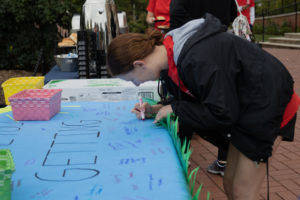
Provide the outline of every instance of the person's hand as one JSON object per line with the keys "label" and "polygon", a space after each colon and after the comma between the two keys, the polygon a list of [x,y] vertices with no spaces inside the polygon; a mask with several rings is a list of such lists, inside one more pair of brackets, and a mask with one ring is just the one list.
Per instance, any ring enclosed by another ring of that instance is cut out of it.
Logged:
{"label": "person's hand", "polygon": [[152,109],[153,110],[151,105],[146,102],[144,102],[141,107],[139,103],[135,104],[134,108],[130,111],[135,114],[138,119],[142,119],[141,111],[142,112],[144,112],[145,118],[151,118],[153,114],[153,113]]}
{"label": "person's hand", "polygon": [[163,106],[157,113],[156,117],[154,121],[154,123],[156,123],[160,120],[167,117],[168,114],[173,113],[173,111],[171,105],[166,105],[168,106]]}
{"label": "person's hand", "polygon": [[153,25],[155,20],[155,17],[147,17],[146,21],[149,25]]}
{"label": "person's hand", "polygon": [[146,21],[148,25],[154,25],[155,17],[154,13],[149,11],[147,12]]}

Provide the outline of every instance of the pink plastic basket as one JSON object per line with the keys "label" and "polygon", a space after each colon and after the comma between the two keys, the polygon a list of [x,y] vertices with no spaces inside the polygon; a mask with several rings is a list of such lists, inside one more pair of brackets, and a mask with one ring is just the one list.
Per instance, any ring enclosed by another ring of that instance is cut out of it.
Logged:
{"label": "pink plastic basket", "polygon": [[25,120],[48,120],[52,118],[56,113],[60,111],[61,107],[61,95],[62,89],[28,89],[17,93],[8,98],[11,104],[14,119],[18,121]]}

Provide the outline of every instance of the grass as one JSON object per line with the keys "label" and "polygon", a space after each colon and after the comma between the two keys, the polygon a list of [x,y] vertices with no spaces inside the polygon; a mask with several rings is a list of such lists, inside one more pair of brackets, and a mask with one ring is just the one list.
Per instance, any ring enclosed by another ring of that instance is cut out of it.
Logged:
{"label": "grass", "polygon": [[[264,41],[269,41],[267,40],[271,37],[283,37],[280,35],[271,35],[265,34],[264,37]],[[259,41],[263,41],[263,35],[261,34],[254,34],[255,36],[255,40],[261,42]]]}

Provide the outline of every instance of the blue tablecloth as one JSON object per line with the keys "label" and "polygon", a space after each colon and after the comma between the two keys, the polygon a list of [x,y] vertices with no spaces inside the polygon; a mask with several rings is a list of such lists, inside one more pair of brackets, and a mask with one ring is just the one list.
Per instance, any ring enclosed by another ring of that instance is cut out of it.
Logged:
{"label": "blue tablecloth", "polygon": [[74,72],[64,72],[60,71],[59,67],[56,65],[45,75],[45,79],[44,83],[47,84],[49,81],[57,79],[77,79],[79,78],[78,71]]}
{"label": "blue tablecloth", "polygon": [[15,171],[12,178],[12,200],[96,200],[100,199],[109,200],[186,200],[191,199],[186,178],[170,136],[166,129],[154,125],[152,119],[142,121],[137,119],[135,115],[130,112],[136,101],[127,101],[123,102],[82,102],[62,103],[61,112],[57,114],[49,121],[14,121],[12,113],[8,112],[0,114],[0,148],[11,149],[15,165]]}

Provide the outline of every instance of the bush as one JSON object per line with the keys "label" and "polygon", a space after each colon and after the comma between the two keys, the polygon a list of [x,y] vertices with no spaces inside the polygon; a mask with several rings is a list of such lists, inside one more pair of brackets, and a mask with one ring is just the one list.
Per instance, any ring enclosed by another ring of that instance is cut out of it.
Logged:
{"label": "bush", "polygon": [[293,32],[290,24],[286,22],[283,22],[280,27],[280,34],[282,35],[287,32]]}
{"label": "bush", "polygon": [[[115,0],[115,2],[119,11],[125,11],[126,13],[130,32],[144,33],[146,28],[147,28],[146,19],[146,15],[147,13],[146,8],[148,4],[148,1],[142,0]],[[133,9],[133,5],[135,5],[135,9]]]}
{"label": "bush", "polygon": [[0,6],[0,65],[0,69],[23,69],[32,71],[37,61],[40,49],[44,48],[45,67],[52,66],[54,53],[57,42],[57,29],[56,24],[69,29],[73,10],[75,10],[74,5],[71,0],[22,0],[2,0]]}
{"label": "bush", "polygon": [[265,27],[265,32],[266,34],[275,35],[279,35],[280,33],[279,29],[279,25],[272,21],[268,20]]}
{"label": "bush", "polygon": [[253,33],[256,34],[262,34],[263,32],[263,28],[262,24],[254,24],[253,27]]}
{"label": "bush", "polygon": [[130,32],[141,33],[145,33],[145,29],[146,30],[148,26],[146,22],[146,12],[142,13],[141,13],[138,19],[134,21],[130,21],[129,24],[129,28]]}
{"label": "bush", "polygon": [[[282,35],[287,32],[291,32],[295,31],[291,28],[291,26],[292,25],[285,21],[280,26],[274,22],[270,21],[266,21],[268,22],[265,25],[265,34],[274,35]],[[263,32],[263,28],[262,24],[254,24],[253,30],[254,34],[262,34]]]}

